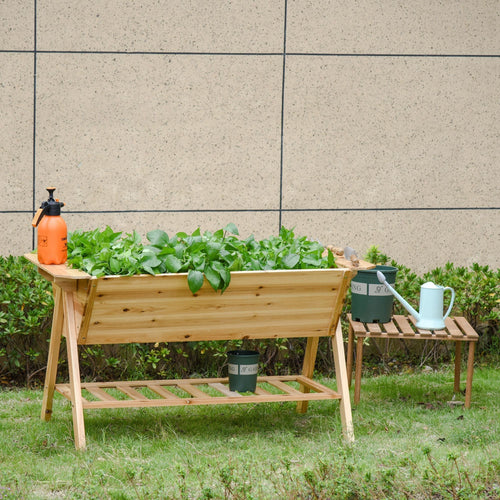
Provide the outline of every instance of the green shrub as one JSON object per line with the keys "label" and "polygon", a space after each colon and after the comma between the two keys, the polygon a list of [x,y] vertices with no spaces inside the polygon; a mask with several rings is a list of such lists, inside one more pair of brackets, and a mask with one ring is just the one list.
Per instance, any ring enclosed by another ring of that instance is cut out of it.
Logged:
{"label": "green shrub", "polygon": [[5,382],[29,383],[33,376],[43,370],[47,359],[48,345],[47,340],[50,336],[50,331],[53,307],[52,291],[50,283],[39,275],[33,265],[22,257],[0,257],[0,381]]}
{"label": "green shrub", "polygon": [[490,322],[499,324],[500,318],[500,270],[494,271],[487,266],[481,266],[475,262],[470,268],[462,267],[456,267],[448,261],[444,268],[436,268],[423,276],[423,281],[432,281],[438,284],[454,288],[456,295],[453,312],[465,316],[471,325],[475,328],[482,324]]}
{"label": "green shrub", "polygon": [[485,352],[498,353],[500,349],[500,269],[495,271],[487,266],[481,266],[475,262],[470,268],[462,267],[455,267],[454,264],[448,262],[444,268],[437,268],[424,275],[423,281],[433,281],[444,286],[448,286],[454,289],[456,296],[453,308],[452,314],[464,316],[480,335],[479,350]]}
{"label": "green shrub", "polygon": [[[82,377],[89,380],[167,378],[198,376],[225,376],[226,351],[236,348],[255,349],[261,353],[261,372],[268,374],[298,373],[301,369],[306,340],[293,338],[270,340],[238,340],[230,342],[208,342],[106,345],[81,346],[80,351],[80,365]],[[32,385],[42,383],[46,366],[53,308],[51,284],[37,273],[36,268],[22,257],[0,257],[0,384]],[[380,264],[390,264],[398,268],[396,288],[414,307],[418,309],[421,284],[427,281],[454,288],[457,295],[452,314],[463,315],[480,334],[479,352],[498,355],[500,344],[500,270],[495,271],[486,266],[473,265],[469,268],[457,267],[450,263],[420,276],[407,267],[399,264],[380,252],[377,247],[371,247],[365,259]],[[333,357],[329,339],[321,338],[319,347],[316,368],[320,374],[333,375]],[[67,371],[64,340],[58,373],[60,378],[67,380]],[[395,299],[394,312],[400,314],[407,313]],[[346,299],[345,312],[350,311],[350,291]]]}

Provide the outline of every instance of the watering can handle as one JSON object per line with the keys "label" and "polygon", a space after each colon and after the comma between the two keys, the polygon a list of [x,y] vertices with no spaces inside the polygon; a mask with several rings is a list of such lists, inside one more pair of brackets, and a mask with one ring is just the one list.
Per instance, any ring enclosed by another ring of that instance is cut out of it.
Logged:
{"label": "watering can handle", "polygon": [[455,297],[455,290],[450,287],[445,287],[443,293],[447,290],[449,290],[451,293],[451,299],[449,307],[446,313],[443,318],[443,321],[449,315],[453,306],[454,301]]}

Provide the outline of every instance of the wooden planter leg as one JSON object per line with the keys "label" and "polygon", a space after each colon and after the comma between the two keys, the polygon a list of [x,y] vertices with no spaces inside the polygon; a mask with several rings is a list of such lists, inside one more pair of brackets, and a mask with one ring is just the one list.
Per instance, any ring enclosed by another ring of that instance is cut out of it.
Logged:
{"label": "wooden planter leg", "polygon": [[469,342],[469,347],[467,367],[466,391],[465,396],[465,408],[470,408],[471,402],[472,385],[474,362],[475,342]]}
{"label": "wooden planter leg", "polygon": [[[310,378],[313,376],[319,340],[319,337],[308,337],[304,359],[302,373],[303,376]],[[308,406],[308,401],[300,401],[297,405],[297,413],[306,413]],[[301,392],[307,393],[311,391],[309,388],[301,385],[300,388]]]}
{"label": "wooden planter leg", "polygon": [[77,340],[78,333],[76,323],[73,294],[68,291],[64,291],[64,312],[66,323],[66,338],[68,358],[69,376],[72,407],[75,448],[78,450],[84,450],[86,446],[83,410],[79,364]]}
{"label": "wooden planter leg", "polygon": [[354,442],[354,430],[353,426],[351,405],[350,401],[348,375],[345,362],[345,356],[343,343],[341,321],[339,320],[335,334],[332,340],[332,348],[334,356],[335,368],[336,373],[337,391],[341,396],[340,405],[340,413],[344,438],[348,442]]}
{"label": "wooden planter leg", "polygon": [[54,309],[50,341],[43,397],[41,415],[41,419],[45,421],[49,421],[52,415],[52,410],[53,400],[60,348],[64,317],[63,308],[62,289],[53,283]]}
{"label": "wooden planter leg", "polygon": [[462,342],[458,341],[455,344],[455,352],[454,387],[454,392],[460,392],[460,385],[461,365],[461,360],[462,354],[461,350],[462,346]]}

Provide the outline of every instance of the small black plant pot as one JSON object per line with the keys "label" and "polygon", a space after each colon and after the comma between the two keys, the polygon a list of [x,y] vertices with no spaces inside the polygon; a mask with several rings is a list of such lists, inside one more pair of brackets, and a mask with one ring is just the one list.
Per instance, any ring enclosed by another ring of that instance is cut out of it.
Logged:
{"label": "small black plant pot", "polygon": [[244,350],[227,351],[228,362],[229,389],[232,391],[243,392],[255,392],[257,381],[258,365],[259,355],[258,351]]}

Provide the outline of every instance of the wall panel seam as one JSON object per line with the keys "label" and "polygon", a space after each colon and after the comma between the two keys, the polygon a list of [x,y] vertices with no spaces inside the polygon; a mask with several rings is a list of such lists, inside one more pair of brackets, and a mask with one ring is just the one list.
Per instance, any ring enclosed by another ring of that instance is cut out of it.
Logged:
{"label": "wall panel seam", "polygon": [[[113,214],[136,213],[231,213],[250,213],[305,212],[392,212],[421,211],[500,211],[500,207],[491,206],[493,207],[373,207],[347,208],[343,207],[337,208],[240,208],[218,209],[135,209],[109,210],[88,210],[84,211],[72,210],[64,210],[64,214]],[[33,214],[33,210],[0,210],[0,214]]]}
{"label": "wall panel seam", "polygon": [[[36,115],[37,107],[36,109],[37,77],[37,0],[34,0],[34,16],[33,23],[34,21],[33,44],[33,113],[32,117],[33,121],[32,128],[32,214],[34,214],[36,210]],[[35,249],[35,228],[32,228],[32,249]]]}
{"label": "wall panel seam", "polygon": [[285,0],[284,3],[283,38],[282,73],[281,103],[281,123],[280,140],[281,138],[280,147],[280,163],[279,186],[279,205],[278,228],[278,233],[280,232],[282,225],[283,188],[283,176],[284,144],[284,127],[285,105],[285,86],[286,64],[286,44],[287,22],[287,0]]}
{"label": "wall panel seam", "polygon": [[[363,57],[368,58],[372,57],[417,58],[499,58],[500,54],[437,54],[415,53],[331,53],[273,52],[236,52],[186,51],[101,51],[51,50],[37,49],[36,54],[62,54],[85,55],[153,55],[206,56],[251,56],[300,57]],[[36,50],[6,49],[0,49],[0,53],[18,53],[33,54]]]}

